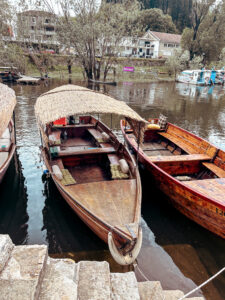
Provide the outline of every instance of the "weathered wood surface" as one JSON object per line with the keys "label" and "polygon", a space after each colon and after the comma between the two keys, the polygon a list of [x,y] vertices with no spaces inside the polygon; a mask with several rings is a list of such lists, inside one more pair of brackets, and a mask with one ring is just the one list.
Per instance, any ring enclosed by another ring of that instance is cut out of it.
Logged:
{"label": "weathered wood surface", "polygon": [[203,163],[204,166],[211,171],[217,176],[221,178],[225,178],[225,170],[224,170],[217,166],[213,163]]}
{"label": "weathered wood surface", "polygon": [[[166,132],[158,132],[158,143],[171,151],[171,155],[165,156],[159,154],[147,156],[143,148],[138,149],[136,141],[131,134],[126,134],[121,122],[121,128],[129,145],[135,150],[139,152],[138,159],[150,172],[157,186],[167,195],[174,206],[185,215],[199,224],[222,237],[225,238],[225,202],[224,198],[225,190],[225,179],[212,178],[216,175],[222,176],[225,169],[225,153],[206,141],[176,126],[169,124]],[[189,174],[197,179],[189,181],[179,181],[173,176],[180,175],[186,175]],[[183,155],[180,148],[190,155]],[[208,174],[210,170],[214,173],[212,175]],[[204,179],[206,173],[209,179]],[[199,179],[195,176],[199,173]],[[177,153],[181,155],[172,155]],[[147,141],[149,148],[149,142]]]}
{"label": "weathered wood surface", "polygon": [[174,162],[189,161],[198,161],[203,160],[201,161],[210,160],[210,158],[208,155],[202,154],[193,154],[191,155],[186,155],[162,156],[148,156],[148,157],[151,161],[155,163],[160,162],[165,162],[163,163],[171,162],[176,161]]}

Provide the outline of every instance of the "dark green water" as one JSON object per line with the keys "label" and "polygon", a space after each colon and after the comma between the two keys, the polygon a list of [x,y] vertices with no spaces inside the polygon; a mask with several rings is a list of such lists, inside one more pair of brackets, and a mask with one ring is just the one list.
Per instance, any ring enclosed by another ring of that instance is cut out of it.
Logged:
{"label": "dark green water", "polygon": [[[37,97],[46,91],[67,82],[58,80],[51,80],[47,86],[43,83],[39,86],[12,86],[16,93],[18,103],[16,109],[17,154],[8,171],[0,188],[0,233],[8,233],[15,244],[47,244],[51,255],[57,257],[70,257],[77,261],[82,259],[109,260],[112,271],[126,271],[114,263],[110,257],[107,246],[94,234],[81,221],[70,209],[60,195],[51,180],[47,182],[42,182],[42,161],[40,155],[40,138],[36,123],[34,112],[34,105]],[[162,281],[164,288],[172,289],[179,288],[189,292],[193,285],[186,277],[199,284],[215,273],[225,265],[225,241],[209,232],[186,218],[169,205],[163,195],[153,187],[149,186],[148,175],[142,171],[143,193],[143,205],[142,212],[145,225],[144,248],[149,249],[144,258],[146,263],[145,274],[151,280],[157,279]],[[145,118],[157,117],[160,112],[168,116],[169,121],[178,125],[208,140],[217,146],[225,150],[225,90],[221,87],[207,88],[201,88],[172,83],[124,83],[115,86],[100,87],[101,90],[125,102]],[[209,299],[221,300],[225,298],[225,274],[215,280],[203,290],[205,296]],[[118,118],[113,118],[113,126],[118,129]],[[110,124],[111,120],[104,116],[102,118],[104,122]],[[86,85],[81,82],[75,84]]]}

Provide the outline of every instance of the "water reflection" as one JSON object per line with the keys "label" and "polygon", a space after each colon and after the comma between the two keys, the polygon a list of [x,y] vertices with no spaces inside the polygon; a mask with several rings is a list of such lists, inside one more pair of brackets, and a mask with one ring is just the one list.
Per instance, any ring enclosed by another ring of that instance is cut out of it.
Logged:
{"label": "water reflection", "polygon": [[[69,82],[64,80],[51,80],[47,82],[43,82],[40,86],[12,86],[16,92],[18,103],[16,107],[16,129],[18,149],[17,150],[19,162],[12,162],[0,190],[0,233],[9,233],[15,244],[48,244],[50,255],[57,257],[71,257],[77,261],[81,259],[105,259],[109,261],[114,272],[122,269],[113,263],[106,245],[75,215],[62,198],[51,180],[43,184],[42,177],[42,161],[40,155],[40,138],[34,113],[34,105],[37,97],[48,90]],[[122,83],[115,86],[102,86],[94,87],[99,91],[103,91],[119,100],[124,101],[145,118],[158,117],[159,113],[163,113],[168,116],[169,121],[178,125],[212,142],[225,150],[225,99],[223,87],[215,87],[207,90],[176,83]],[[143,216],[149,228],[149,232],[154,232],[156,243],[155,249],[161,245],[172,258],[185,276],[194,280],[198,285],[223,266],[225,259],[225,241],[185,218],[172,207],[166,204],[166,200],[151,184],[146,173],[143,182]],[[220,276],[206,290],[208,299],[222,300],[225,293],[225,276]],[[149,262],[148,277],[158,274],[158,279],[163,278],[164,268],[172,268],[173,261],[169,259],[163,260],[162,255],[159,256],[160,263],[151,269],[152,261],[157,261],[154,256]],[[119,130],[119,117],[113,116],[100,116],[103,122]],[[85,82],[75,82],[72,78],[72,83],[85,86]],[[168,284],[168,276],[164,276],[164,285]],[[147,247],[152,244],[148,241]],[[148,250],[150,256],[153,252]]]}
{"label": "water reflection", "polygon": [[26,188],[24,184],[25,179],[22,173],[22,169],[20,163],[20,161],[17,154],[15,153],[14,157],[5,176],[1,185],[0,194],[0,234],[9,234],[12,240],[16,244],[27,244],[28,234],[28,224],[29,216],[27,212],[27,193]]}

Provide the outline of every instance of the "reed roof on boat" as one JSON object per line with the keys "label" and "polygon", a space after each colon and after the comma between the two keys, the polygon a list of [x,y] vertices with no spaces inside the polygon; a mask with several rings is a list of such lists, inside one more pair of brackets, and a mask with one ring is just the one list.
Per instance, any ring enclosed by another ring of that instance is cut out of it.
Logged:
{"label": "reed roof on boat", "polygon": [[73,115],[98,114],[114,114],[126,117],[142,123],[144,127],[147,122],[143,119],[123,101],[116,100],[113,98],[104,94],[88,89],[84,87],[73,85],[63,85],[47,92],[41,95],[37,100],[35,106],[35,113],[39,123],[43,125],[47,124],[56,120],[63,117],[67,117]]}
{"label": "reed roof on boat", "polygon": [[7,85],[0,83],[0,138],[8,125],[9,122],[12,117],[13,111],[16,104],[16,96],[14,90],[8,87]]}

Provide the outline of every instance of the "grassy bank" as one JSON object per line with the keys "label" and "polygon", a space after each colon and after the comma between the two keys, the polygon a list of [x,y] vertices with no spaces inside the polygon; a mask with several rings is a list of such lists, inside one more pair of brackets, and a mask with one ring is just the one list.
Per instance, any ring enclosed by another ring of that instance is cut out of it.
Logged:
{"label": "grassy bank", "polygon": [[[174,77],[168,75],[168,69],[164,66],[155,66],[149,67],[139,66],[135,67],[134,72],[123,72],[123,65],[117,65],[116,68],[115,82],[142,82],[173,81]],[[48,75],[52,78],[57,78],[64,79],[69,78],[68,69],[67,71],[67,66],[61,65],[56,65],[53,69],[49,70]],[[82,67],[76,66],[72,66],[72,73],[71,78],[77,80],[84,80],[83,71]],[[38,69],[33,64],[29,64],[27,70],[27,75],[32,76],[40,76]],[[112,71],[108,72],[107,81],[114,81],[114,76]]]}

